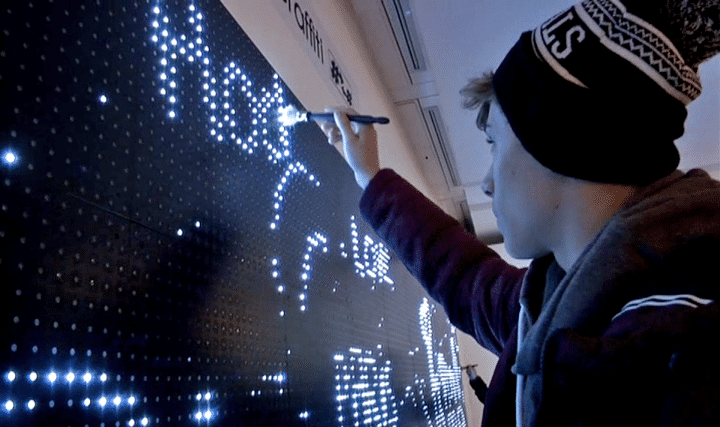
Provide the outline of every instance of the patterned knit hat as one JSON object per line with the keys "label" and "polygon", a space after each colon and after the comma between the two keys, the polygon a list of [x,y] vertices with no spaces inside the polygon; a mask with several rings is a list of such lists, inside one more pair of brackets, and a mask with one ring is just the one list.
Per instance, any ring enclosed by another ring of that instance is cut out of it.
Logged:
{"label": "patterned knit hat", "polygon": [[527,151],[548,168],[563,175],[599,182],[643,185],[665,176],[677,168],[680,156],[673,142],[683,134],[688,104],[698,97],[702,89],[697,71],[700,63],[720,51],[720,0],[614,0],[586,0],[553,17],[531,32],[524,32],[494,74],[493,85],[498,101],[512,128]]}

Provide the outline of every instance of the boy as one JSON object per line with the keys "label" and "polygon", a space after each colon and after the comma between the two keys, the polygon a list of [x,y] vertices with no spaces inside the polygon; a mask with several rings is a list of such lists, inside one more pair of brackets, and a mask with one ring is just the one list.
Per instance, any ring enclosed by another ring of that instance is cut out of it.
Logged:
{"label": "boy", "polygon": [[682,135],[687,105],[701,93],[697,65],[720,50],[720,9],[716,0],[689,2],[672,0],[662,4],[632,0],[586,0],[553,17],[533,32],[524,33],[495,72],[473,80],[462,91],[466,106],[479,109],[477,124],[492,145],[493,164],[484,182],[509,254],[534,260],[527,270],[509,266],[391,170],[379,168],[376,136],[371,126],[352,127],[343,111],[335,110],[335,124],[322,125],[331,143],[339,146],[364,191],[360,204],[363,215],[428,291],[444,307],[452,323],[500,357],[486,397],[483,425],[720,425],[720,352],[713,342],[720,334],[719,285],[713,265],[720,257],[720,184],[702,171],[677,172],[679,156],[673,142]]}

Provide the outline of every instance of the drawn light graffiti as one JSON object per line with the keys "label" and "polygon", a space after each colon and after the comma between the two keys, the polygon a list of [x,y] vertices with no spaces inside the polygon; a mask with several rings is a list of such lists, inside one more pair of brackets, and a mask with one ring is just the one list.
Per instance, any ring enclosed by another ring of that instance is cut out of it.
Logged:
{"label": "drawn light graffiti", "polygon": [[[335,425],[339,426],[464,425],[456,340],[445,316],[426,300],[426,294],[361,218],[357,206],[361,194],[350,171],[313,123],[284,128],[276,119],[279,108],[301,104],[218,0],[70,3],[49,1],[12,2],[0,11],[0,98],[8,101],[0,104],[0,269],[3,335],[0,339],[0,424],[25,425],[151,426],[160,425]],[[321,58],[325,50],[313,23],[306,30],[317,39],[311,52]]]}

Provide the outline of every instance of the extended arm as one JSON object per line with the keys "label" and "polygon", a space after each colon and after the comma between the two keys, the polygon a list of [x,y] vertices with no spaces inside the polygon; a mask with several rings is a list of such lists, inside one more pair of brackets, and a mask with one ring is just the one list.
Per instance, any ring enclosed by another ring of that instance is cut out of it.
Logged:
{"label": "extended arm", "polygon": [[390,169],[379,170],[376,134],[370,125],[358,125],[354,130],[343,113],[335,109],[336,124],[323,124],[323,131],[344,156],[353,170],[360,186],[365,188],[360,204],[361,211],[367,220],[435,300],[442,304],[451,321],[455,326],[474,337],[481,345],[498,354],[517,323],[519,308],[519,291],[525,270],[516,268],[503,261],[497,254],[466,231],[460,223],[448,215],[405,180]]}

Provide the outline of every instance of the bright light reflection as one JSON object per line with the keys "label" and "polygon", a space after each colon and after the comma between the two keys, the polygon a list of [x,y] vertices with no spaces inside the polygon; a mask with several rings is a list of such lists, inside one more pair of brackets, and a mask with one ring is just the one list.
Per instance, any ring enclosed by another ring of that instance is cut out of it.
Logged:
{"label": "bright light reflection", "polygon": [[31,410],[35,408],[36,404],[34,400],[29,400],[27,404],[28,409]]}
{"label": "bright light reflection", "polygon": [[5,408],[7,411],[11,411],[14,407],[14,402],[13,402],[10,400],[8,400],[5,404]]}
{"label": "bright light reflection", "polygon": [[13,382],[15,380],[16,376],[15,372],[11,371],[9,371],[6,376],[6,377],[9,382]]}
{"label": "bright light reflection", "polygon": [[15,153],[11,151],[7,151],[3,156],[3,159],[5,163],[9,164],[13,164],[17,161],[18,157]]}

